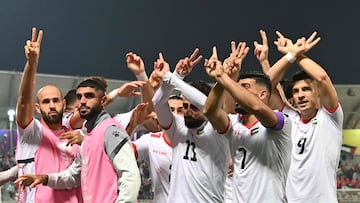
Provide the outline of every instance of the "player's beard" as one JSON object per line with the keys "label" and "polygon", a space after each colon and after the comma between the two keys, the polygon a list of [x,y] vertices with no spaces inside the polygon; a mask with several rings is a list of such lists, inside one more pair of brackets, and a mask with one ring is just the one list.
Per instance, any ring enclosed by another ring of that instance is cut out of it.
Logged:
{"label": "player's beard", "polygon": [[235,112],[242,115],[246,115],[249,113],[239,105],[236,103],[235,106]]}
{"label": "player's beard", "polygon": [[56,115],[54,115],[50,116],[49,113],[54,111],[49,111],[51,112],[47,113],[45,112],[40,109],[41,114],[44,121],[49,124],[57,124],[62,122],[63,112],[63,110],[57,111],[55,111],[56,113]]}
{"label": "player's beard", "polygon": [[235,108],[235,112],[242,115],[246,115],[249,113],[247,111],[240,107],[236,107],[238,108]]}
{"label": "player's beard", "polygon": [[187,116],[184,116],[185,126],[189,128],[196,128],[201,126],[205,121],[204,119],[195,119],[191,117]]}
{"label": "player's beard", "polygon": [[[90,120],[96,116],[96,115],[102,111],[102,109],[100,105],[98,106],[96,106],[92,108],[85,106],[80,106],[79,111],[80,117],[86,120]],[[85,107],[90,110],[85,112],[81,111],[81,107],[82,108]]]}

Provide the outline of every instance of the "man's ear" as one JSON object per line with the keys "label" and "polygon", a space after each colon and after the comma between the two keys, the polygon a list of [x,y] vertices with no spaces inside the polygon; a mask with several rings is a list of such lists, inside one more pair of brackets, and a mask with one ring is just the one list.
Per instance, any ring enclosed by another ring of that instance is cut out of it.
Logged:
{"label": "man's ear", "polygon": [[66,106],[67,108],[66,104],[67,106],[66,101],[67,100],[63,99],[63,110],[65,113],[66,110]]}
{"label": "man's ear", "polygon": [[37,113],[41,114],[40,107],[39,103],[35,103],[35,108],[37,112]]}
{"label": "man's ear", "polygon": [[269,91],[268,91],[264,89],[262,90],[260,90],[259,93],[259,98],[262,100],[264,100],[265,97],[269,97],[270,95],[269,96]]}
{"label": "man's ear", "polygon": [[108,97],[107,95],[106,95],[104,95],[101,100],[101,104],[104,109],[106,105],[107,105]]}

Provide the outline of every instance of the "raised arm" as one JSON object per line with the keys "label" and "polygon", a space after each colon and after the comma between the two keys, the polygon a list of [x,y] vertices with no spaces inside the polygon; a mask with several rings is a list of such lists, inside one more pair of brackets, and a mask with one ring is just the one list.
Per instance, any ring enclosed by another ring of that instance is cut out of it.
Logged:
{"label": "raised arm", "polygon": [[26,62],[23,73],[20,83],[19,88],[19,94],[17,104],[17,113],[16,120],[18,125],[23,128],[27,126],[30,123],[34,116],[34,101],[33,99],[35,86],[36,74],[38,66],[40,53],[40,48],[43,35],[43,31],[41,29],[38,34],[36,28],[32,28],[32,36],[31,40],[27,40],[24,48],[25,50]]}
{"label": "raised arm", "polygon": [[[296,61],[299,66],[311,77],[316,81],[320,92],[321,92],[320,96],[321,102],[324,106],[330,109],[335,109],[338,105],[338,98],[337,94],[330,77],[322,67],[317,63],[315,61],[304,55],[300,55]],[[306,50],[311,48],[320,41],[320,37],[316,37],[317,32],[313,32],[311,36],[307,39],[303,38],[299,39],[299,46],[304,46]]]}
{"label": "raised arm", "polygon": [[[210,122],[214,128],[216,130],[220,133],[221,133],[225,132],[228,128],[229,124],[229,121],[227,113],[221,108],[224,90],[223,88],[218,82],[211,90],[206,100],[203,112]],[[204,64],[207,74],[211,76],[212,75],[216,75],[217,73],[213,72],[217,70],[220,71],[222,70],[220,66],[222,66],[221,62],[218,59],[216,48],[214,47],[212,56],[211,56],[209,60],[205,60],[205,64]],[[218,67],[216,68],[211,68],[209,67]]]}
{"label": "raised arm", "polygon": [[[212,74],[208,75],[213,78],[227,90],[234,98],[238,104],[247,111],[253,113],[256,117],[264,126],[269,127],[275,127],[278,121],[276,114],[264,103],[256,96],[241,85],[234,81],[226,74],[221,66],[215,66],[208,63],[207,69],[212,69]],[[213,53],[216,52],[216,48],[213,48]]]}
{"label": "raised arm", "polygon": [[142,81],[147,83],[147,85],[142,88],[142,101],[143,103],[147,103],[149,104],[149,108],[147,108],[148,113],[152,112],[153,110],[152,98],[154,94],[154,90],[149,82],[147,74],[145,70],[145,66],[143,61],[140,56],[137,55],[131,52],[127,54],[126,55],[126,61],[129,69],[133,72],[136,77],[138,81]]}
{"label": "raised arm", "polygon": [[[227,93],[221,85],[217,83],[210,92],[205,104],[204,113],[207,117],[215,129],[220,133],[224,132],[228,129],[229,125],[229,120],[227,114],[228,112],[221,107],[222,103],[223,104],[225,93]],[[229,57],[224,60],[223,67],[224,72],[230,76],[234,81],[237,79],[241,64],[243,60],[247,54],[249,49],[244,42],[240,42],[237,48],[235,43],[233,40],[231,43],[232,51]],[[207,73],[209,76],[213,76],[217,75],[216,70],[221,71],[222,63],[218,60],[217,51],[215,47],[213,49],[213,53],[210,59],[206,60],[204,65]],[[227,98],[224,100],[234,100],[231,98]],[[215,68],[209,68],[211,67],[217,67]]]}
{"label": "raised arm", "polygon": [[275,86],[281,81],[287,70],[294,61],[292,60],[290,61],[289,59],[295,58],[294,54],[298,55],[296,54],[298,53],[290,53],[291,47],[295,46],[290,39],[286,38],[279,31],[275,31],[278,36],[278,40],[273,43],[277,46],[278,51],[285,55],[282,57],[266,72],[268,76],[269,76],[273,86]]}
{"label": "raised arm", "polygon": [[[282,101],[287,104],[290,108],[294,108],[287,101],[283,90],[279,83],[292,63],[296,61],[296,58],[298,58],[315,46],[320,40],[320,38],[315,39],[316,33],[313,33],[306,41],[301,44],[302,40],[298,40],[294,45],[291,40],[287,38],[277,30],[278,39],[274,42],[278,49],[278,51],[285,55],[279,59],[271,68],[267,73],[271,80],[273,87],[276,87],[276,91],[278,91]],[[280,104],[279,99],[275,100],[272,97],[272,104]],[[279,105],[274,107],[279,109]]]}
{"label": "raised arm", "polygon": [[108,94],[107,93],[107,98],[105,103],[104,105],[106,106],[110,104],[116,97],[123,97],[140,96],[142,95],[140,91],[136,91],[139,89],[141,89],[146,88],[147,84],[147,82],[139,81],[130,81],[132,82],[127,82],[120,86],[120,87],[113,90]]}
{"label": "raised arm", "polygon": [[[233,80],[237,82],[241,68],[242,63],[249,51],[249,47],[246,46],[246,42],[239,42],[237,48],[236,46],[236,42],[232,40],[231,45],[231,52],[230,56],[226,59],[224,60],[223,65],[224,70]],[[223,109],[224,109],[226,113],[235,113],[235,101],[233,97],[225,90],[224,91],[222,95],[223,103]]]}
{"label": "raised arm", "polygon": [[191,55],[182,59],[180,59],[176,65],[175,69],[175,73],[176,73],[182,78],[183,78],[190,74],[194,67],[201,61],[203,57],[202,55],[197,55],[199,54],[199,50],[200,49],[196,48],[195,49]]}
{"label": "raised arm", "polygon": [[[262,70],[267,75],[271,67],[268,58],[269,49],[267,36],[265,32],[266,31],[260,30],[260,34],[262,39],[262,44],[260,44],[256,41],[254,41],[254,53],[260,64],[261,64]],[[284,97],[284,92],[280,84],[275,81],[273,78],[272,83],[272,93],[270,99],[269,106],[273,109],[280,109],[283,107],[283,103],[287,104],[286,97]],[[287,63],[285,65],[289,64],[291,63]],[[277,64],[275,65],[279,65],[281,64]],[[270,79],[272,78],[271,76]]]}
{"label": "raised arm", "polygon": [[[167,83],[162,83],[156,92],[152,100],[154,107],[156,113],[157,113],[160,126],[166,129],[170,127],[174,119],[173,117],[174,117],[171,111],[167,101],[174,87],[171,85]],[[162,81],[165,76],[165,75],[169,73],[170,69],[170,68],[169,64],[165,61],[163,56],[162,53],[159,53],[159,58],[154,64],[154,74]]]}
{"label": "raised arm", "polygon": [[271,68],[267,73],[269,76],[271,80],[273,85],[279,83],[285,74],[287,70],[293,62],[297,61],[296,59],[298,58],[311,49],[316,45],[317,45],[320,40],[320,38],[315,38],[316,34],[316,32],[313,33],[308,39],[302,38],[298,40],[294,45],[291,40],[287,38],[282,34],[278,31],[275,32],[278,36],[278,40],[274,42],[278,49],[278,51],[284,54],[284,56],[279,59]]}
{"label": "raised arm", "polygon": [[267,73],[270,68],[270,64],[268,58],[268,50],[269,52],[268,41],[267,36],[265,31],[261,30],[259,31],[262,39],[262,44],[260,44],[256,41],[254,41],[254,54],[261,65],[262,69],[264,73]]}

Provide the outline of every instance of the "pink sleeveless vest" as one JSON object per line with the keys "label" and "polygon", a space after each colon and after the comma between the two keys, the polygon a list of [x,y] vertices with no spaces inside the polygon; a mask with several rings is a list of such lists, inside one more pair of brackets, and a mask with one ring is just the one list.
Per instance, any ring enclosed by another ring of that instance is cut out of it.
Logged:
{"label": "pink sleeveless vest", "polygon": [[81,154],[82,158],[81,177],[82,192],[83,196],[84,202],[95,203],[102,202],[111,203],[116,201],[118,194],[117,175],[114,169],[111,161],[108,157],[105,151],[104,144],[105,131],[109,126],[113,125],[120,126],[120,124],[113,119],[110,118],[103,121],[90,132],[86,136],[85,140],[82,144],[82,150]]}
{"label": "pink sleeveless vest", "polygon": [[[80,145],[66,146],[67,140],[60,140],[59,138],[61,134],[69,130],[66,129],[58,130],[53,131],[47,128],[43,127],[43,137],[41,143],[39,147],[35,153],[35,168],[36,174],[46,174],[63,171],[71,164],[78,154],[80,147]],[[81,191],[81,187],[74,188],[69,190],[60,190],[54,189],[47,186],[39,185],[36,187],[35,198],[35,203],[47,203],[51,202],[58,203],[76,203],[82,201]]]}

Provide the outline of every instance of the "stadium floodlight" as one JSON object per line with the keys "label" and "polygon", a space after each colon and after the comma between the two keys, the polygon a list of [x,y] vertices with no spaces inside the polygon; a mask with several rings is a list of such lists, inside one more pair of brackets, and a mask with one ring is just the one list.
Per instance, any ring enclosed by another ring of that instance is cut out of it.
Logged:
{"label": "stadium floodlight", "polygon": [[14,109],[9,109],[7,113],[8,115],[9,121],[12,122],[14,121],[15,115],[16,113]]}

